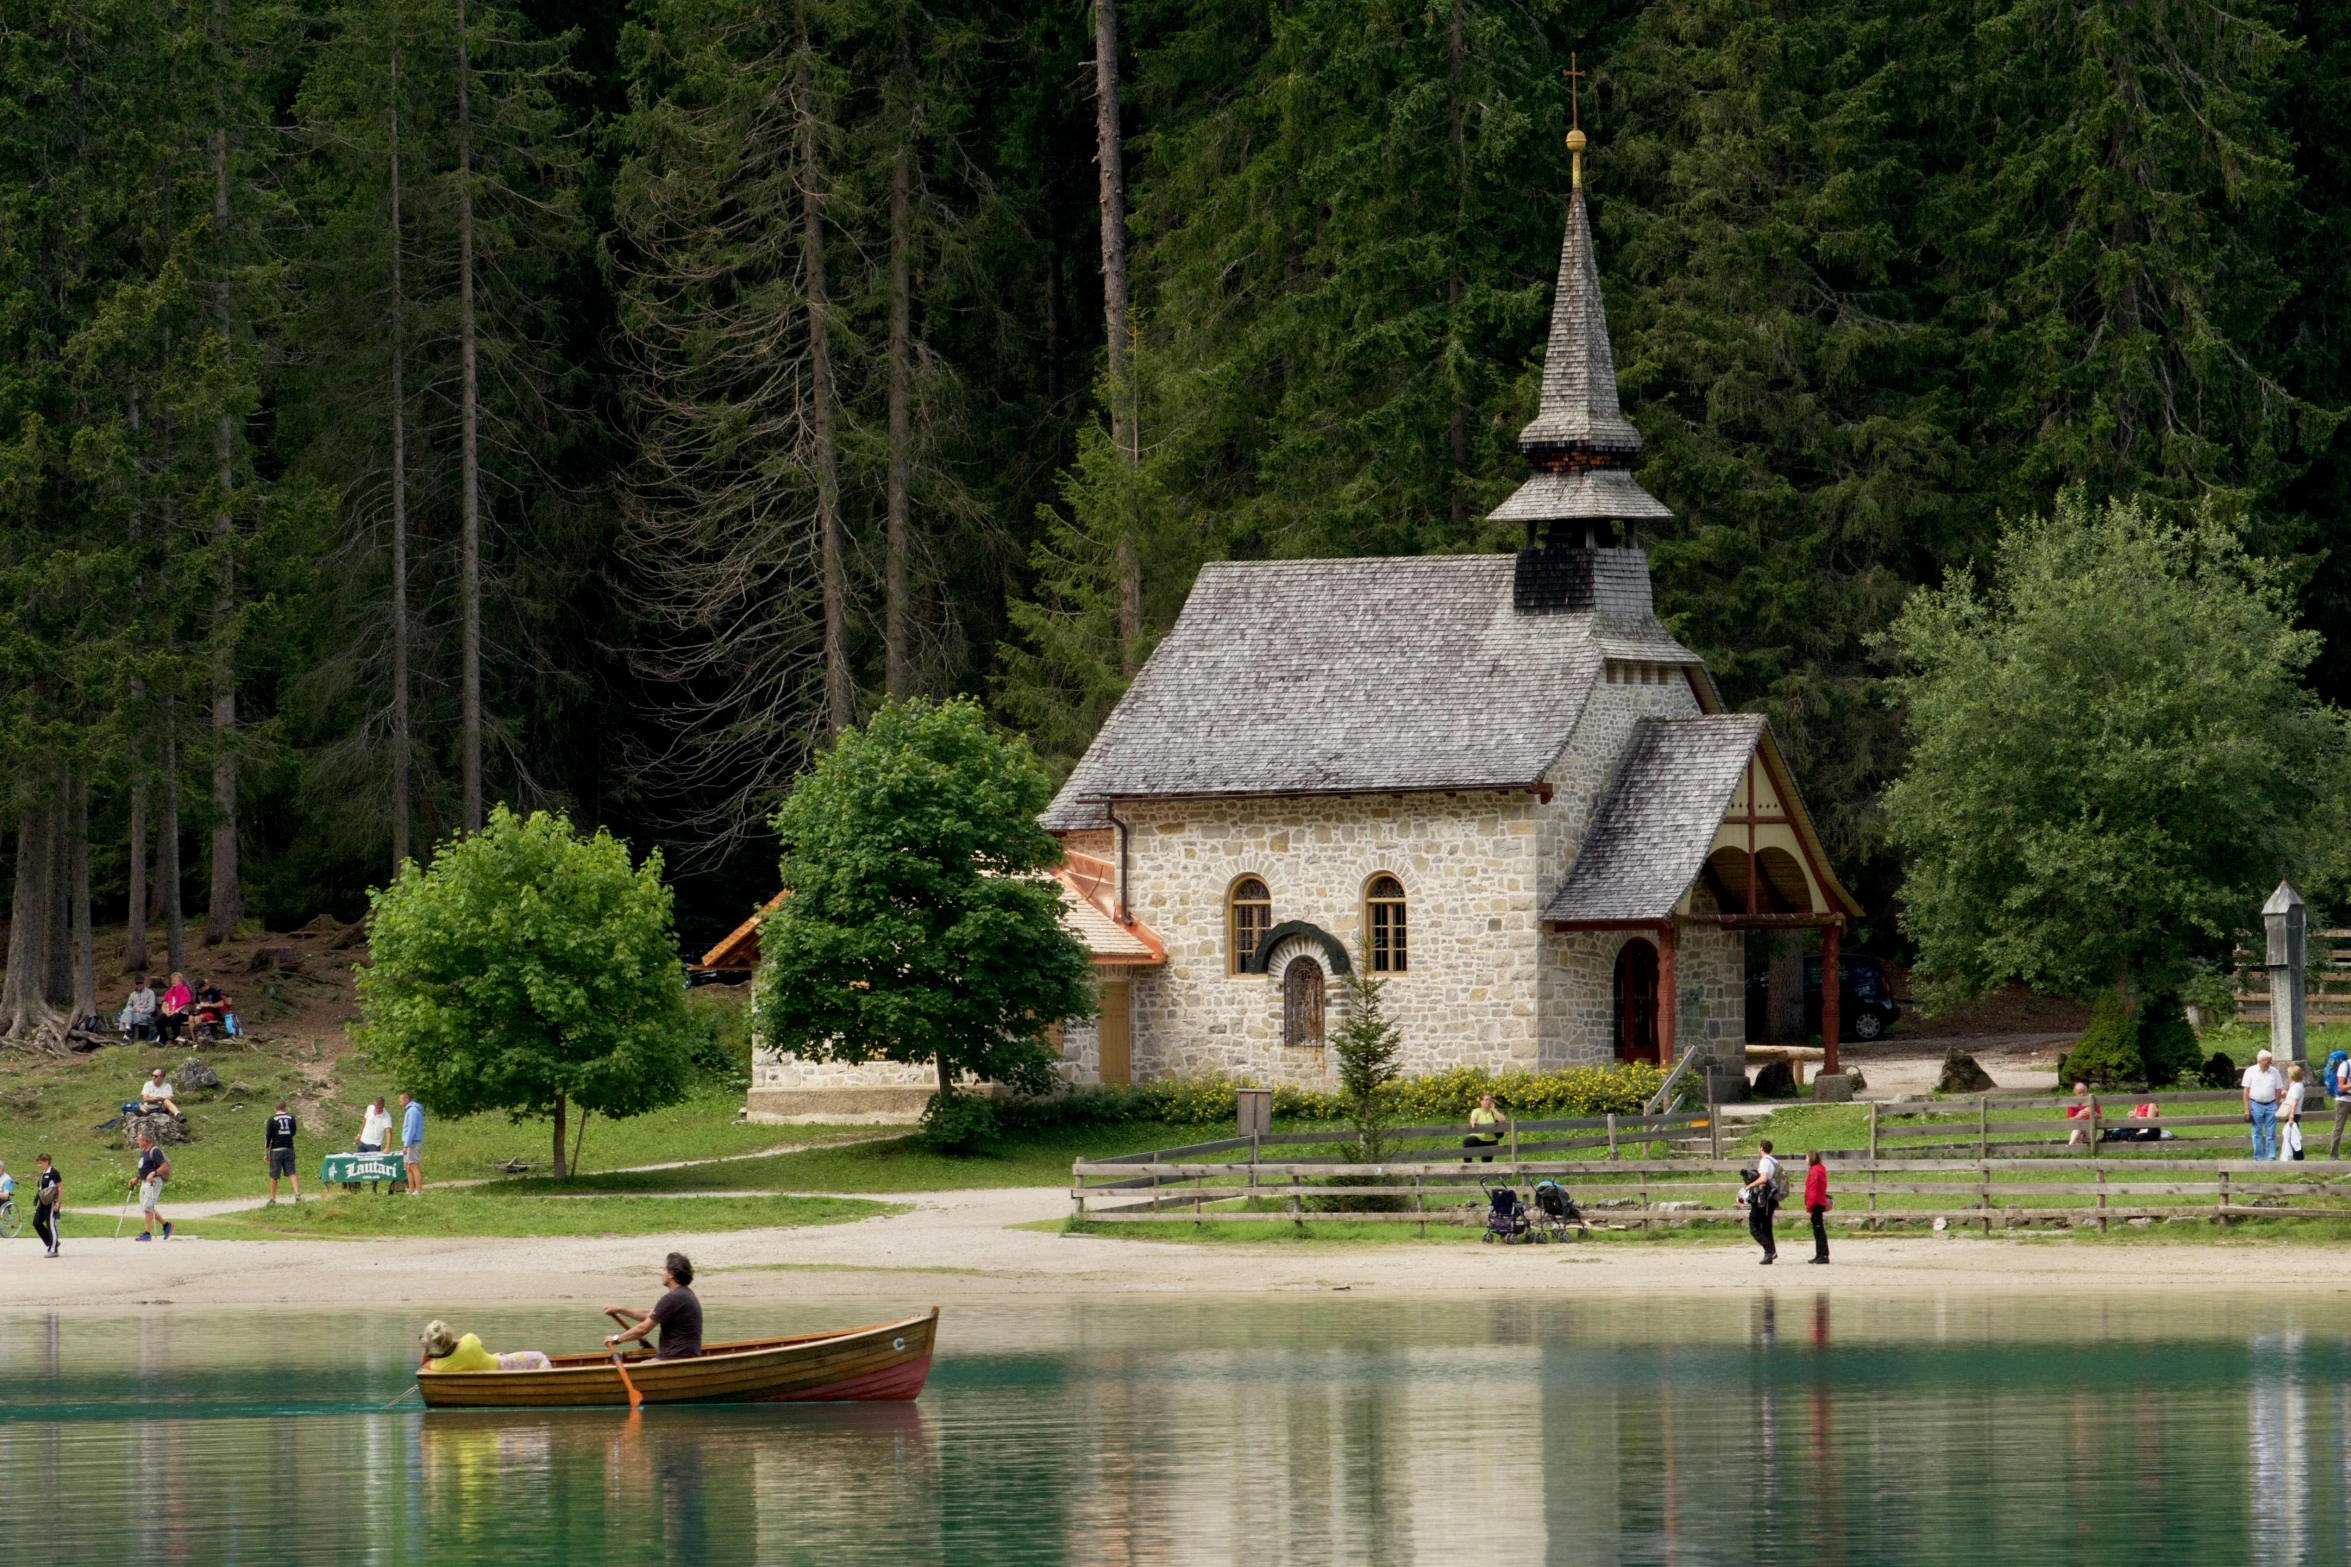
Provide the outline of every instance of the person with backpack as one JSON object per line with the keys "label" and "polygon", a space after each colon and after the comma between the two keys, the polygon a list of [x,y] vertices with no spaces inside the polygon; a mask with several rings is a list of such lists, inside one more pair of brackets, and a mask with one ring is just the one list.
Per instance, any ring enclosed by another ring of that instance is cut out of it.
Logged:
{"label": "person with backpack", "polygon": [[1764,1251],[1760,1265],[1771,1265],[1776,1259],[1776,1241],[1773,1229],[1773,1218],[1781,1193],[1779,1164],[1773,1156],[1771,1139],[1761,1140],[1755,1175],[1744,1188],[1749,1208],[1750,1235]]}
{"label": "person with backpack", "polygon": [[2346,1120],[2351,1118],[2351,1053],[2337,1051],[2328,1058],[2324,1085],[2335,1097],[2333,1131],[2328,1154],[2330,1161],[2339,1158]]}

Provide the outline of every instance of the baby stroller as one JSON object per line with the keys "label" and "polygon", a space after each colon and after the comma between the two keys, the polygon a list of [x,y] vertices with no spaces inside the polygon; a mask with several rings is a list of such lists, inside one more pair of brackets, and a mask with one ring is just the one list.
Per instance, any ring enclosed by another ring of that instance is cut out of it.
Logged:
{"label": "baby stroller", "polygon": [[1534,1189],[1533,1240],[1547,1242],[1565,1238],[1584,1225],[1583,1216],[1567,1191],[1555,1181],[1546,1179],[1537,1183]]}
{"label": "baby stroller", "polygon": [[1485,1230],[1480,1240],[1489,1245],[1498,1239],[1506,1245],[1533,1240],[1526,1206],[1509,1186],[1489,1184],[1489,1179],[1481,1178],[1478,1184],[1489,1200]]}

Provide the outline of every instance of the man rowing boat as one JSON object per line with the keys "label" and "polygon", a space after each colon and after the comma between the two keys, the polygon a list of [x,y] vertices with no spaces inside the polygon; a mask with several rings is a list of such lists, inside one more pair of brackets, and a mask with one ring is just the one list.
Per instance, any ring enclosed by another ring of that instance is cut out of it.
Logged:
{"label": "man rowing boat", "polygon": [[617,1305],[607,1305],[602,1312],[624,1326],[621,1331],[604,1339],[606,1349],[616,1351],[631,1342],[641,1342],[658,1326],[661,1336],[655,1359],[664,1360],[698,1357],[702,1352],[702,1313],[699,1301],[689,1287],[693,1277],[692,1263],[681,1252],[668,1253],[661,1275],[665,1292],[649,1313]]}

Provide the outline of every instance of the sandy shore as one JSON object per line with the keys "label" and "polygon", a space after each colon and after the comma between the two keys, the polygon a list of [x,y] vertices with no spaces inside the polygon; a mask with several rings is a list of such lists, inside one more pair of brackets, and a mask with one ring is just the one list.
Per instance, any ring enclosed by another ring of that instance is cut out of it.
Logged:
{"label": "sandy shore", "polygon": [[[1588,1295],[1751,1293],[1770,1286],[1873,1295],[2146,1290],[2155,1277],[2165,1293],[2351,1289],[2351,1259],[2339,1248],[2286,1243],[2091,1245],[2056,1237],[1987,1239],[1964,1235],[1837,1239],[1831,1268],[1804,1266],[1810,1243],[1788,1238],[1778,1267],[1759,1268],[1752,1247],[1730,1237],[1699,1245],[1247,1247],[1106,1239],[1008,1228],[1067,1213],[1067,1191],[1049,1188],[884,1196],[912,1211],[823,1228],[703,1234],[685,1239],[710,1292],[748,1303],[914,1294],[941,1304],[1027,1296],[1241,1294],[1339,1290],[1410,1295],[1551,1291]],[[244,1306],[307,1308],[358,1301],[381,1307],[527,1306],[636,1296],[666,1245],[654,1238],[301,1241],[111,1240],[93,1220],[69,1221],[64,1257],[49,1261],[26,1239],[0,1247],[0,1310]]]}

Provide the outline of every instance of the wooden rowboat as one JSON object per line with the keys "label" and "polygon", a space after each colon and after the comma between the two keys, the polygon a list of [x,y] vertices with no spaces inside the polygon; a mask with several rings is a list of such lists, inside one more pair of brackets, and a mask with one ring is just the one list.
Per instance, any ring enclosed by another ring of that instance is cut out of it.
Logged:
{"label": "wooden rowboat", "polygon": [[[831,1333],[715,1344],[698,1357],[663,1361],[642,1350],[627,1359],[628,1374],[647,1405],[914,1400],[921,1393],[931,1364],[938,1309],[925,1316]],[[417,1372],[418,1389],[427,1408],[624,1407],[630,1402],[621,1376],[610,1355],[552,1355],[550,1369],[539,1371]]]}

